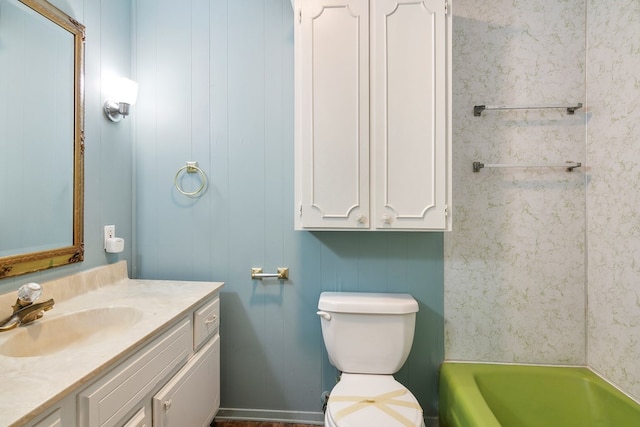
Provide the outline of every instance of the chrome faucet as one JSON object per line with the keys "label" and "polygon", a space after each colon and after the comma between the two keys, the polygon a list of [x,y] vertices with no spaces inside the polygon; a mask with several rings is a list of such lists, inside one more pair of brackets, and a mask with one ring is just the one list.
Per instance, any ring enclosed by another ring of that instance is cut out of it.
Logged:
{"label": "chrome faucet", "polygon": [[44,315],[44,311],[47,311],[53,308],[54,303],[53,299],[38,303],[34,303],[40,296],[42,292],[42,287],[36,283],[29,283],[20,287],[15,305],[12,306],[13,312],[10,316],[0,322],[0,332],[12,329],[22,325],[28,324],[40,318]]}

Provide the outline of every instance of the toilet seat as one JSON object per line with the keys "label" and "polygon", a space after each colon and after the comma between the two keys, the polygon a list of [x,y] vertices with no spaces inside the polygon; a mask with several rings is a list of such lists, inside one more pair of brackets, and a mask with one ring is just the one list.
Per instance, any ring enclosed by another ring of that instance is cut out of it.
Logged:
{"label": "toilet seat", "polygon": [[325,427],[419,427],[424,426],[422,411],[416,399],[410,391],[390,375],[351,374],[343,373],[341,379],[331,392],[325,415]]}

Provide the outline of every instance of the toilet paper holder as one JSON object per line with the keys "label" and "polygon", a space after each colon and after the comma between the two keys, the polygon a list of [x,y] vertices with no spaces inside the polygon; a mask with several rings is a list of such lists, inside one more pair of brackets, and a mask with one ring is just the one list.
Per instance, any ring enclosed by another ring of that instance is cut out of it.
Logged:
{"label": "toilet paper holder", "polygon": [[251,278],[254,280],[260,280],[268,278],[274,278],[280,280],[289,280],[289,267],[281,267],[277,269],[277,273],[264,273],[262,268],[251,268]]}

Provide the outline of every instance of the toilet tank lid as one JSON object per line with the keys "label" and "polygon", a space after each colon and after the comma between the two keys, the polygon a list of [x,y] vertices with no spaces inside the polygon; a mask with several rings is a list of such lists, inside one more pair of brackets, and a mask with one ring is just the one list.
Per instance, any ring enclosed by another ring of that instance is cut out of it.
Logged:
{"label": "toilet tank lid", "polygon": [[418,303],[410,294],[378,293],[346,292],[323,292],[320,296],[318,304],[318,309],[329,312],[352,313],[391,314],[404,314],[413,313],[418,311]]}

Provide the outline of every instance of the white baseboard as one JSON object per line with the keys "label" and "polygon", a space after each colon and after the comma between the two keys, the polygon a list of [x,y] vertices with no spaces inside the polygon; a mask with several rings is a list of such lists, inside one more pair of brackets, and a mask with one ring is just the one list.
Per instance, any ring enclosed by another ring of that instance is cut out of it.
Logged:
{"label": "white baseboard", "polygon": [[277,422],[294,423],[316,425],[324,426],[324,413],[320,412],[279,411],[230,408],[220,408],[215,418],[217,420],[235,420],[250,421]]}

